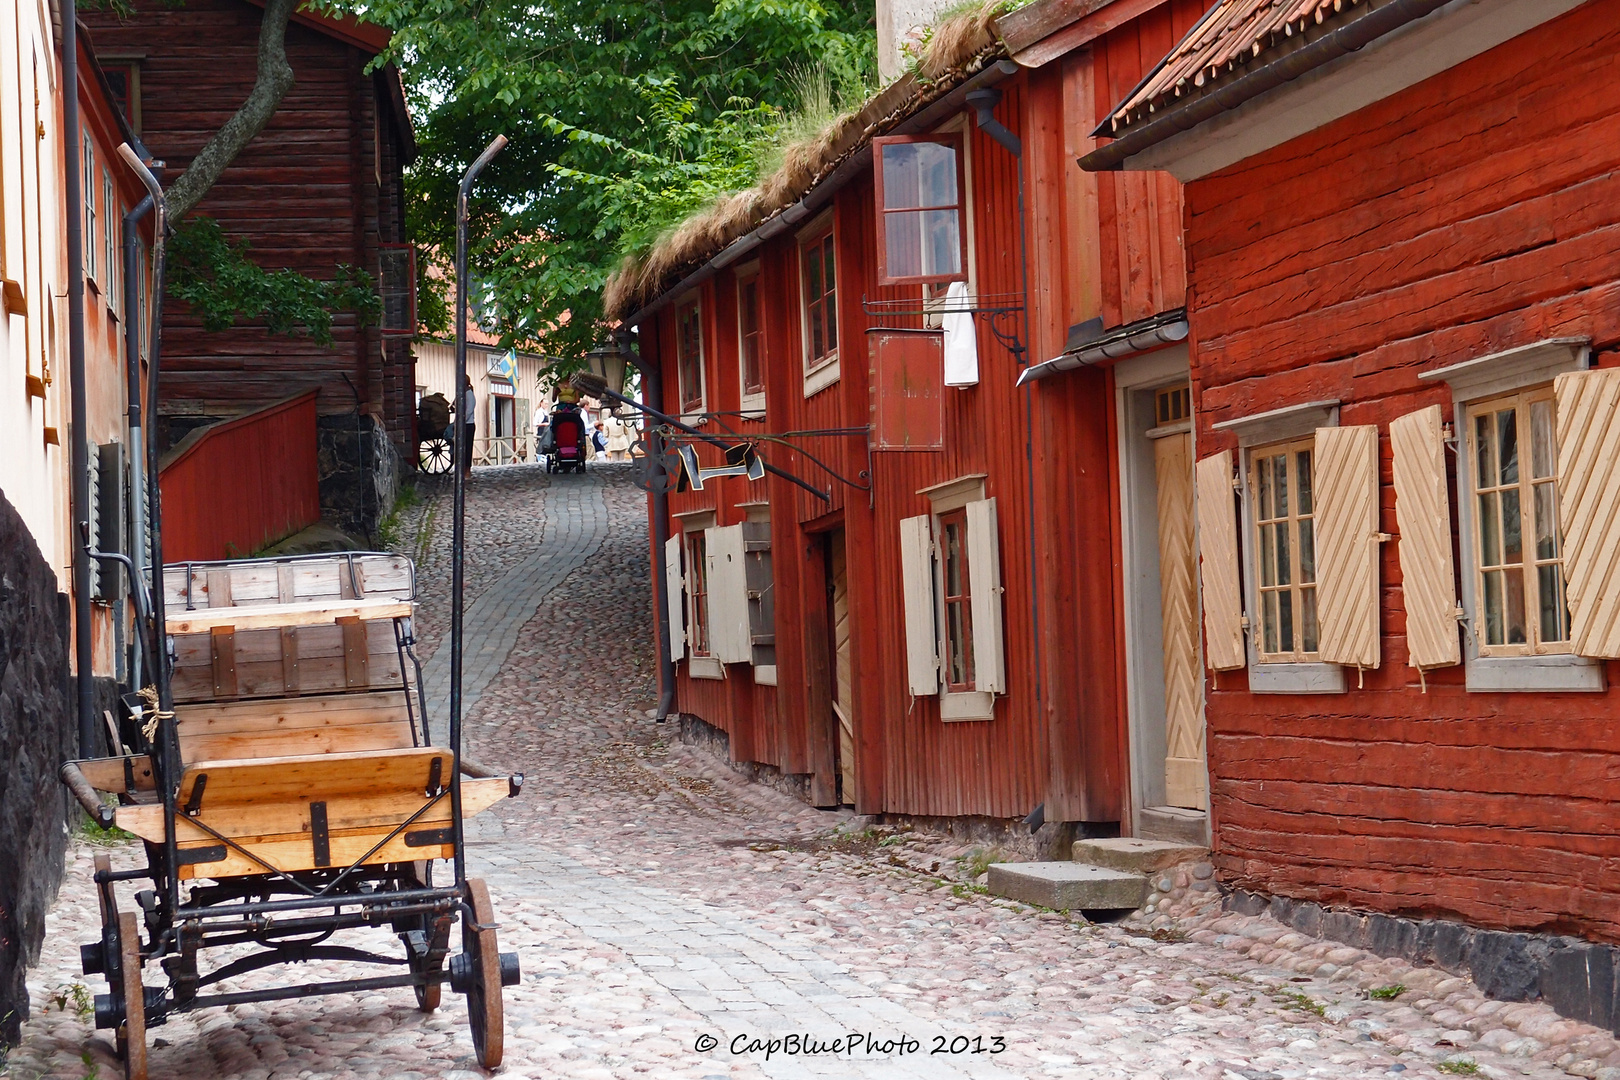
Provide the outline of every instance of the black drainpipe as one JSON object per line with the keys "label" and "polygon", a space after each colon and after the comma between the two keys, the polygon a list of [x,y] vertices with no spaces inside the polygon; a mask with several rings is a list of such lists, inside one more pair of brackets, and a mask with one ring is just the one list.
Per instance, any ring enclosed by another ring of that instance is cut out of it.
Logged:
{"label": "black drainpipe", "polygon": [[[143,275],[140,263],[138,225],[153,208],[154,200],[149,195],[123,216],[123,305],[126,355],[128,440],[131,472],[130,540],[128,548],[135,565],[132,577],[137,576],[144,560],[146,533],[144,508],[146,503],[144,484],[145,471],[141,368],[141,336],[143,329],[138,316]],[[155,684],[155,658],[148,654],[146,634],[135,633],[136,663],[132,665],[131,678],[136,687]],[[154,673],[149,678],[141,673],[148,665]],[[131,589],[138,592],[142,584],[131,580]]]}
{"label": "black drainpipe", "polygon": [[85,352],[83,255],[84,179],[80,174],[82,151],[77,89],[76,0],[61,0],[62,73],[64,92],[65,190],[68,279],[70,418],[71,434],[72,576],[79,756],[86,758],[98,756],[100,741],[95,723],[89,557],[87,553],[88,537],[89,469]]}

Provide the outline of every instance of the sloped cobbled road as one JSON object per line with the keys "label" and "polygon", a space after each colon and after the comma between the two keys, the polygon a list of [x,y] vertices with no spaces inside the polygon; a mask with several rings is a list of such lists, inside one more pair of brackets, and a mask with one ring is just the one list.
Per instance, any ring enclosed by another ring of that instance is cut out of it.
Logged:
{"label": "sloped cobbled road", "polygon": [[[1130,1078],[1439,1077],[1437,1069],[1491,1076],[1620,1078],[1614,1039],[1534,1006],[1486,1002],[1467,981],[1304,938],[1267,919],[1222,914],[1212,892],[1176,892],[1168,912],[1107,927],[994,899],[975,887],[969,850],[945,838],[873,827],[844,813],[823,813],[739,776],[648,718],[655,692],[645,501],[622,467],[600,466],[581,478],[520,466],[478,470],[469,488],[469,753],[529,777],[523,795],[475,818],[468,854],[493,892],[502,948],[520,952],[524,981],[506,991],[506,1066],[497,1074],[512,1080],[667,1077]],[[468,1080],[487,1075],[475,1065],[462,1000],[447,991],[438,1014],[417,1013],[408,990],[252,1005],[179,1017],[152,1031],[151,1076],[168,1080]],[[34,1012],[0,1076],[108,1080],[121,1074],[106,1033],[93,1032],[75,1002],[75,983],[105,989],[77,972],[77,945],[97,935],[88,842],[77,843],[39,967],[29,974]],[[449,512],[448,492],[432,495],[410,515],[402,545],[419,557],[422,652],[433,697],[445,686]],[[336,976],[341,969],[314,964],[233,979],[226,989]],[[1369,998],[1369,988],[1405,985],[1395,1001]],[[114,866],[135,865],[133,848],[112,847]],[[391,954],[398,946],[380,930],[369,944]]]}

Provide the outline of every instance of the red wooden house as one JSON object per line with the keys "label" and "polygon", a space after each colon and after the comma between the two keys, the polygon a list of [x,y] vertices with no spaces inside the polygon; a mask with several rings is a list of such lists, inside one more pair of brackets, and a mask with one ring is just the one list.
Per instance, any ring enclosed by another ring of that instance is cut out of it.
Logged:
{"label": "red wooden house", "polygon": [[[1165,178],[1093,178],[1075,167],[1100,113],[1202,14],[1198,2],[1072,6],[1048,0],[1017,12],[924,78],[906,74],[821,140],[810,178],[776,177],[692,223],[612,286],[609,305],[636,331],[643,360],[661,371],[664,407],[710,435],[731,432],[820,494],[785,479],[702,476],[725,463],[719,449],[693,442],[700,480],[669,496],[663,582],[681,713],[726,732],[732,757],[800,778],[811,802],[879,813],[1016,821],[1037,808],[1066,835],[1171,831],[1202,836],[1204,789],[1196,632],[1189,632],[1191,483],[1179,186]],[[1186,589],[1136,605],[1136,577],[1158,577],[1160,520],[1176,535]],[[1183,449],[1166,457],[1166,509],[1160,514],[1151,429]]]}
{"label": "red wooden house", "polygon": [[[1206,657],[1217,674],[1207,693],[1216,865],[1223,881],[1255,892],[1394,915],[1620,943],[1620,765],[1614,659],[1620,655],[1613,506],[1620,497],[1620,400],[1616,170],[1620,160],[1620,103],[1612,76],[1620,34],[1620,7],[1562,0],[1368,5],[1227,0],[1203,27],[1183,38],[1141,84],[1116,95],[1087,169],[1168,170],[1184,181]],[[1519,997],[1540,991],[1567,1013],[1612,1026],[1615,950],[1471,931],[1524,961]],[[1464,949],[1463,965],[1488,964]]]}
{"label": "red wooden house", "polygon": [[[284,40],[296,81],[265,128],[222,175],[195,212],[216,219],[228,236],[248,242],[252,259],[270,270],[286,266],[320,280],[335,278],[341,265],[358,267],[388,286],[410,287],[402,172],[416,148],[397,69],[365,70],[390,37],[382,27],[300,11],[294,14]],[[155,427],[162,446],[171,447],[200,426],[236,419],[314,390],[319,418],[321,510],[338,525],[365,532],[390,510],[400,455],[413,462],[415,400],[408,303],[387,305],[383,326],[363,326],[353,313],[334,317],[330,346],[301,335],[274,334],[249,320],[223,332],[207,332],[180,302],[171,300],[164,308],[161,414]],[[126,17],[110,10],[84,14],[131,126],[166,168],[165,183],[172,182],[246,98],[255,81],[262,7],[247,0],[138,0]]]}

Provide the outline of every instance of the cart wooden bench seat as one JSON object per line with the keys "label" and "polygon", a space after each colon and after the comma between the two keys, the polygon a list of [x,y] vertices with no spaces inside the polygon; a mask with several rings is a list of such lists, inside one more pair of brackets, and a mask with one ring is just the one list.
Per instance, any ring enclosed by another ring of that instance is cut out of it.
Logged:
{"label": "cart wooden bench seat", "polygon": [[[321,993],[412,986],[422,1009],[437,1007],[443,981],[466,995],[478,1061],[491,1069],[502,1059],[501,987],[517,980],[517,956],[498,953],[487,889],[464,871],[463,822],[519,791],[523,777],[500,775],[461,756],[458,730],[431,732],[413,649],[414,575],[409,560],[391,554],[344,555],[165,566],[162,584],[173,708],[158,715],[157,739],[113,757],[68,764],[63,775],[88,809],[106,821],[98,792],[117,796],[113,821],[145,843],[149,868],[114,874],[104,856],[96,863],[104,923],[102,941],[84,948],[85,971],[107,974],[112,992],[97,998],[97,1025],[118,1029],[128,1080],[145,1079],[145,1026],[191,1008]],[[202,988],[260,967],[323,958],[406,965],[410,974],[204,995]],[[407,947],[404,960],[323,943],[336,929],[389,924]],[[205,973],[196,962],[202,949],[249,942],[264,950]],[[114,883],[148,877],[158,888],[136,896],[142,915],[119,911]],[[140,969],[158,959],[170,978],[166,990],[145,989]],[[434,887],[433,861],[452,862],[455,882]],[[460,916],[463,950],[450,956],[450,925]]]}

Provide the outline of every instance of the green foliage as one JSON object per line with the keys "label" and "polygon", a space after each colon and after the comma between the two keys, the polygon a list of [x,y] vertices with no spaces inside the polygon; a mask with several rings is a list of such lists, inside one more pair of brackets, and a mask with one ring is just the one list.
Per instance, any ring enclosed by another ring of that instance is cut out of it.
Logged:
{"label": "green foliage", "polygon": [[751,184],[801,105],[805,73],[819,68],[833,87],[869,85],[875,52],[871,0],[590,0],[479,0],[318,0],[328,11],[352,11],[396,31],[389,56],[405,72],[420,153],[407,178],[407,226],[437,270],[418,302],[425,311],[443,299],[454,249],[456,192],[463,171],[496,133],[512,141],[479,179],[469,206],[470,264],[490,293],[492,322],[503,343],[566,358],[580,356],[602,338],[600,290],[625,253],[643,248],[664,230],[713,199]]}
{"label": "green foliage", "polygon": [[1478,1075],[1479,1067],[1475,1061],[1467,1058],[1443,1061],[1436,1064],[1436,1070],[1442,1073],[1453,1075]]}
{"label": "green foliage", "polygon": [[92,996],[84,984],[76,981],[68,985],[59,987],[49,995],[49,1005],[60,1011],[72,1011],[81,1020],[89,1019],[93,1015],[94,1009]]}
{"label": "green foliage", "polygon": [[1406,991],[1406,987],[1402,984],[1391,985],[1373,988],[1368,991],[1368,997],[1374,1000],[1394,1000]]}
{"label": "green foliage", "polygon": [[329,281],[316,280],[290,269],[266,270],[250,259],[247,242],[227,236],[216,220],[194,213],[174,233],[169,242],[167,294],[186,302],[208,331],[218,332],[234,326],[239,319],[262,322],[272,334],[291,334],[302,331],[322,346],[332,343],[331,324],[336,312],[353,312],[364,326],[376,325],[383,310],[374,279],[362,269],[339,263],[336,278]]}
{"label": "green foliage", "polygon": [[1272,994],[1273,1000],[1278,1004],[1310,1013],[1320,1017],[1325,1014],[1325,1007],[1305,994],[1294,990],[1280,990]]}

